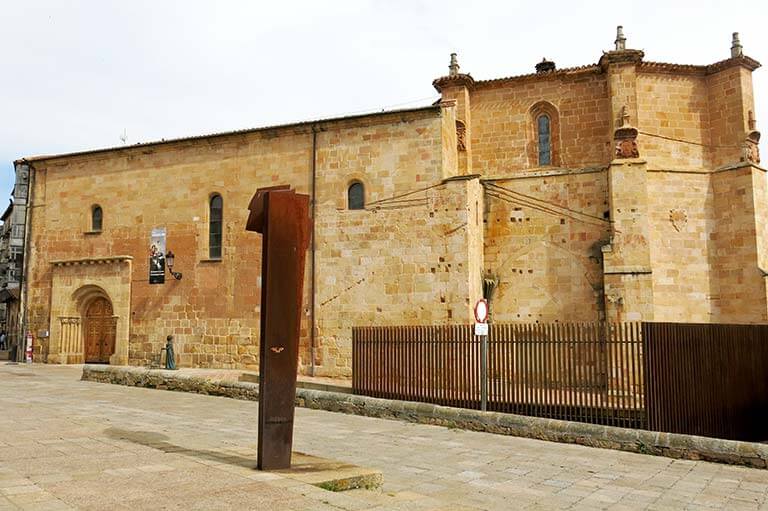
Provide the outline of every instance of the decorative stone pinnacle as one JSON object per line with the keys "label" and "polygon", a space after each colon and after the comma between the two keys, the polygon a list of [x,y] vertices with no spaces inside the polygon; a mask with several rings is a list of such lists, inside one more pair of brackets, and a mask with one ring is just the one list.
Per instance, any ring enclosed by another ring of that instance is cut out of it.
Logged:
{"label": "decorative stone pinnacle", "polygon": [[748,113],[748,125],[749,131],[756,131],[756,120],[753,111],[750,110]]}
{"label": "decorative stone pinnacle", "polygon": [[457,60],[457,54],[455,53],[451,53],[450,58],[449,72],[449,76],[457,76],[459,73],[459,69],[460,67]]}
{"label": "decorative stone pinnacle", "polygon": [[740,42],[739,37],[739,32],[734,32],[732,36],[731,56],[732,58],[743,57],[743,48]]}
{"label": "decorative stone pinnacle", "polygon": [[617,34],[615,42],[615,51],[624,51],[626,48],[626,39],[623,32],[623,26],[617,26]]}

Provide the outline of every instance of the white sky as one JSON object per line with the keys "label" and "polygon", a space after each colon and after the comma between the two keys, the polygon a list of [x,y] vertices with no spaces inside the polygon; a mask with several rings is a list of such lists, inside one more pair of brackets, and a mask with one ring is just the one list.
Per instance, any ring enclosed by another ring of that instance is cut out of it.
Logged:
{"label": "white sky", "polygon": [[[483,79],[533,72],[535,63],[546,57],[562,68],[598,62],[602,50],[612,50],[616,25],[623,24],[628,47],[645,50],[646,60],[706,65],[730,57],[731,32],[738,31],[746,54],[768,65],[768,2],[762,1],[640,1],[585,2],[552,0],[548,2],[416,1],[268,1],[126,0],[118,1],[0,0],[0,200],[11,193],[13,160],[23,156],[67,152],[118,145],[125,130],[129,144],[359,112],[428,104],[438,97],[430,82],[446,73],[450,52],[457,51],[462,71]],[[757,126],[768,132],[768,71],[761,68],[754,73]]]}

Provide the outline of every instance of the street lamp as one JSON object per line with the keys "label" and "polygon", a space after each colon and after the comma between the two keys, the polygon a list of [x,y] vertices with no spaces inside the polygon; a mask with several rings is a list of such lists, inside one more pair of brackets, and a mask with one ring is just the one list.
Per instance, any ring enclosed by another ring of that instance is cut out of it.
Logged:
{"label": "street lamp", "polygon": [[173,269],[175,257],[172,251],[170,251],[165,255],[166,263],[167,267],[170,274],[177,280],[182,280],[182,273],[178,272],[174,272]]}

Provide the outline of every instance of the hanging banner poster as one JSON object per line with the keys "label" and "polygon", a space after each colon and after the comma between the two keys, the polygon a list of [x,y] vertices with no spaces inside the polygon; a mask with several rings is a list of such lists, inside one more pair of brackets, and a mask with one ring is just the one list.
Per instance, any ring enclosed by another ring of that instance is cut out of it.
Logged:
{"label": "hanging banner poster", "polygon": [[165,262],[166,240],[166,228],[152,228],[150,243],[149,270],[149,284],[163,284],[165,280]]}

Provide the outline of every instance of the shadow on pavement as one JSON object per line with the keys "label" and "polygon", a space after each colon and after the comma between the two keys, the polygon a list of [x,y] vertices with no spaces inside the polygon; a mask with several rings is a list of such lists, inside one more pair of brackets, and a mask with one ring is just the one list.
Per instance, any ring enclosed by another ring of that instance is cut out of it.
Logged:
{"label": "shadow on pavement", "polygon": [[173,444],[168,441],[169,437],[161,433],[141,431],[133,431],[110,427],[103,432],[110,438],[120,440],[126,440],[130,442],[159,450],[168,453],[180,454],[210,461],[245,467],[256,468],[256,460],[251,458],[246,458],[241,456],[208,450],[194,449],[187,448]]}

